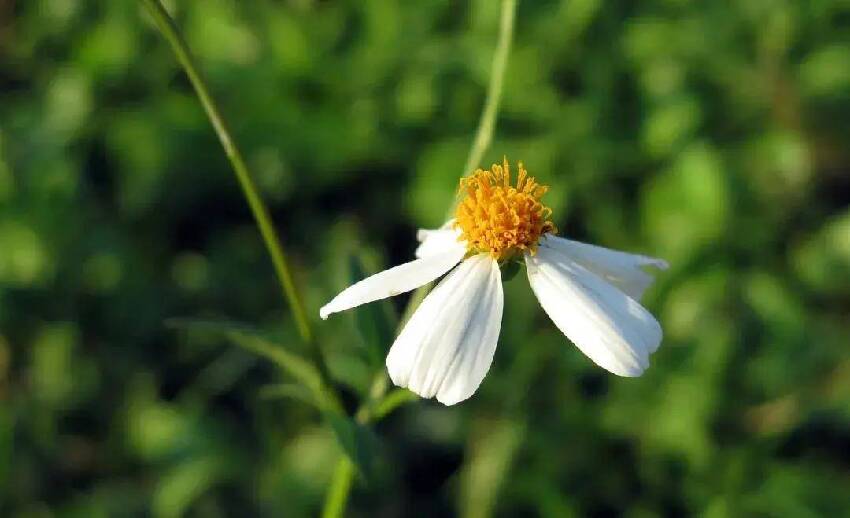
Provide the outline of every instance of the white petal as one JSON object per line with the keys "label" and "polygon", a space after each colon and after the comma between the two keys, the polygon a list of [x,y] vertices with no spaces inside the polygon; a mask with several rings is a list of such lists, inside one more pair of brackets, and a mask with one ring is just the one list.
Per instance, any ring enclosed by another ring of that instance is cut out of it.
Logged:
{"label": "white petal", "polygon": [[461,234],[460,229],[453,228],[454,223],[454,219],[451,219],[439,229],[420,229],[417,233],[417,239],[421,243],[416,250],[415,255],[420,258],[429,256],[451,247],[465,247],[465,245],[457,240]]}
{"label": "white petal", "polygon": [[422,242],[428,234],[430,232],[437,230],[444,230],[453,229],[456,220],[455,218],[451,218],[445,222],[439,229],[419,229],[417,236],[418,241]]}
{"label": "white petal", "polygon": [[661,259],[618,251],[598,246],[570,240],[554,236],[548,236],[541,242],[541,246],[548,247],[565,254],[571,259],[620,289],[635,300],[640,300],[644,292],[654,282],[654,277],[641,268],[645,266],[651,266],[664,270],[668,269],[668,263]]}
{"label": "white petal", "polygon": [[349,287],[320,309],[320,317],[325,320],[330,314],[345,310],[370,302],[397,295],[417,288],[439,277],[447,272],[459,262],[465,254],[465,247],[451,247],[438,253],[397,266],[371,276]]}
{"label": "white petal", "polygon": [[577,263],[549,248],[540,246],[535,256],[525,255],[529,282],[542,307],[559,329],[586,355],[598,365],[619,376],[639,376],[648,366],[649,355],[657,349],[662,337],[662,330],[655,318],[636,301]]}
{"label": "white petal", "polygon": [[465,260],[440,283],[423,301],[395,341],[385,361],[391,378],[396,385],[407,388],[425,398],[435,397],[443,404],[452,405],[467,399],[476,391],[491,365],[500,330],[503,305],[503,295],[500,272],[496,261],[483,253]]}

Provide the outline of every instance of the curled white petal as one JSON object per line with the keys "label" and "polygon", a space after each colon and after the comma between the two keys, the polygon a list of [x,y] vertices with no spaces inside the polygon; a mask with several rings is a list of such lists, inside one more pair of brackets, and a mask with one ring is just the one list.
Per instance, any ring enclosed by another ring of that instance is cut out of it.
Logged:
{"label": "curled white petal", "polygon": [[462,247],[466,246],[458,241],[461,234],[460,229],[453,228],[455,219],[451,219],[439,229],[420,229],[417,233],[417,238],[420,243],[415,253],[416,257],[426,257],[437,253],[450,247]]}
{"label": "curled white petal", "polygon": [[541,247],[548,247],[565,255],[588,270],[598,275],[624,292],[635,300],[640,300],[644,292],[654,282],[654,277],[649,273],[643,270],[642,267],[651,266],[664,270],[668,268],[668,263],[661,259],[614,250],[594,245],[566,239],[555,236],[547,236],[541,243]]}
{"label": "curled white petal", "polygon": [[657,349],[662,337],[662,330],[656,319],[636,301],[576,262],[550,248],[541,246],[535,256],[525,255],[529,281],[544,310],[559,329],[587,356],[598,365],[615,374],[622,376],[639,376],[649,366],[648,356]]}
{"label": "curled white petal", "polygon": [[345,310],[370,302],[397,295],[417,288],[445,274],[461,260],[465,254],[465,248],[461,246],[445,248],[440,252],[383,271],[354,284],[340,293],[320,310],[321,319],[326,319],[330,314]]}
{"label": "curled white petal", "polygon": [[467,399],[476,391],[489,369],[492,362],[500,330],[503,305],[503,295],[500,272],[496,261],[483,253],[466,259],[439,284],[423,301],[395,341],[386,359],[387,368],[394,384],[407,388],[425,398],[435,397],[444,405],[452,405]]}

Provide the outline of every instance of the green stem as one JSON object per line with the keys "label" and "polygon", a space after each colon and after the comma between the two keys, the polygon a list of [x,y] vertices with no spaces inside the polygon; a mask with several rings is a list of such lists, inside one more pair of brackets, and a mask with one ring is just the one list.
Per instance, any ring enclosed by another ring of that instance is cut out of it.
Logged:
{"label": "green stem", "polygon": [[501,12],[499,36],[492,64],[489,86],[487,91],[484,108],[480,118],[475,138],[469,152],[463,172],[464,176],[470,173],[478,166],[484,154],[491,144],[502,94],[504,78],[513,38],[516,0],[503,0],[501,6]]}
{"label": "green stem", "polygon": [[[325,500],[322,514],[322,518],[338,518],[343,516],[356,472],[355,468],[351,460],[344,453],[337,462]],[[369,397],[360,406],[355,414],[355,420],[360,424],[368,424],[373,418],[372,407],[382,400],[388,388],[387,374],[382,370],[373,381]]]}
{"label": "green stem", "polygon": [[[484,106],[473,143],[464,168],[463,175],[469,174],[480,161],[492,141],[501,97],[504,78],[513,37],[516,5],[517,0],[502,0],[499,36],[493,62],[490,80]],[[350,460],[343,455],[338,462],[327,494],[323,511],[323,518],[337,518],[343,515],[356,471]],[[390,385],[383,370],[375,380],[370,396],[360,407],[355,415],[355,419],[362,424],[379,420],[406,401],[403,394],[389,394],[395,398],[389,402],[386,393]],[[415,291],[403,315],[401,325],[403,325],[427,293],[428,287],[422,287]],[[386,404],[386,409],[381,408]]]}
{"label": "green stem", "polygon": [[338,463],[333,474],[330,487],[328,491],[322,512],[322,518],[339,518],[344,515],[347,502],[353,481],[355,470],[353,463],[344,455]]}
{"label": "green stem", "polygon": [[301,300],[295,286],[292,274],[282,246],[272,223],[269,213],[249,172],[241,153],[232,137],[227,125],[194,62],[187,45],[173,20],[162,4],[160,0],[141,0],[152,17],[159,31],[169,44],[188,77],[211,123],[232,166],[247,202],[250,207],[271,259],[285,298],[295,321],[300,335],[305,342],[313,343],[312,331]]}

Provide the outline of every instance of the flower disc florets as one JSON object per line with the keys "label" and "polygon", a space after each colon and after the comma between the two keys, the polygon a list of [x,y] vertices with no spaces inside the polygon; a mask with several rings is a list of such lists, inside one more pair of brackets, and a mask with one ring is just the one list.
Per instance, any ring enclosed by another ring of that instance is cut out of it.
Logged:
{"label": "flower disc florets", "polygon": [[509,162],[505,158],[502,166],[494,164],[489,171],[478,169],[470,177],[460,179],[459,195],[462,196],[455,214],[455,226],[462,231],[460,239],[466,241],[469,253],[487,253],[499,261],[507,260],[517,254],[527,250],[534,254],[542,234],[557,232],[556,228],[549,219],[553,211],[540,202],[540,198],[548,191],[548,186],[538,184],[533,177],[529,177],[521,162],[517,165],[519,170],[515,187],[511,185]]}

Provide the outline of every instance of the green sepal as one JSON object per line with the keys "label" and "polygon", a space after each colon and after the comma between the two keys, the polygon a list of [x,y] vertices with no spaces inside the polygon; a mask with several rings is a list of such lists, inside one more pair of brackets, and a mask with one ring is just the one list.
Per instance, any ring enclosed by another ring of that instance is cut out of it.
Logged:
{"label": "green sepal", "polygon": [[501,273],[503,282],[507,282],[513,279],[520,270],[520,260],[508,260],[500,264]]}

